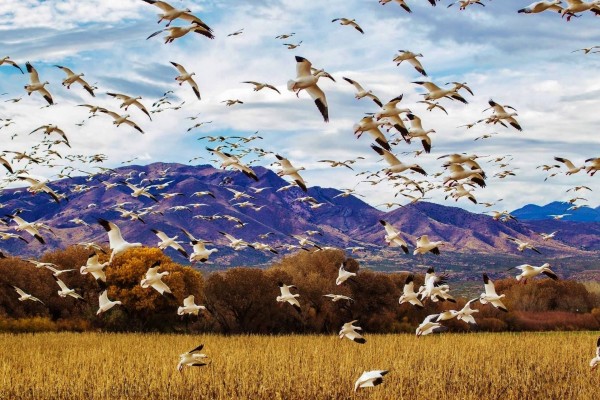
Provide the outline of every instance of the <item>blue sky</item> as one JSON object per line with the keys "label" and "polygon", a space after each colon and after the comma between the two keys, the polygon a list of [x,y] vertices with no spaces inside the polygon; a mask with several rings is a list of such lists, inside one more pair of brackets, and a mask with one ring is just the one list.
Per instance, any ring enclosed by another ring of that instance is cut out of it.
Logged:
{"label": "blue sky", "polygon": [[[331,169],[317,160],[365,157],[355,172],[380,169],[385,166],[370,148],[366,135],[356,141],[351,128],[365,113],[378,111],[370,99],[354,100],[354,89],[341,78],[347,75],[373,91],[384,101],[404,93],[403,104],[422,118],[425,129],[434,128],[432,153],[415,158],[410,154],[399,157],[404,161],[415,160],[431,174],[441,171],[440,155],[458,151],[493,156],[510,154],[517,176],[503,180],[490,178],[487,188],[474,191],[479,201],[505,200],[496,207],[512,209],[531,202],[543,204],[572,197],[564,190],[581,183],[599,191],[598,177],[561,175],[543,182],[547,174],[535,169],[536,165],[553,163],[553,156],[564,156],[580,164],[587,158],[600,156],[600,137],[596,132],[600,119],[600,81],[596,72],[600,64],[600,54],[570,53],[579,48],[600,44],[599,19],[587,14],[568,22],[556,14],[523,15],[515,12],[529,2],[495,0],[460,11],[444,2],[433,8],[425,0],[407,0],[414,13],[408,14],[395,4],[379,5],[377,0],[331,0],[326,2],[289,0],[239,1],[172,1],[174,7],[188,7],[214,29],[216,39],[209,40],[199,35],[185,37],[165,46],[161,37],[144,39],[165,25],[156,24],[158,9],[140,0],[98,1],[0,1],[0,48],[20,64],[31,61],[49,85],[57,106],[41,109],[44,101],[35,94],[28,98],[23,88],[29,79],[10,66],[0,66],[0,96],[0,118],[14,118],[16,124],[0,130],[2,150],[26,150],[41,139],[41,134],[28,135],[35,127],[52,122],[63,128],[74,147],[64,153],[107,153],[109,166],[117,166],[124,160],[140,156],[139,162],[171,161],[184,162],[201,155],[207,164],[211,158],[197,138],[205,134],[251,134],[258,130],[264,139],[254,145],[286,155],[295,165],[307,167],[304,176],[310,185],[356,188],[372,205],[394,200],[395,189],[386,184],[366,185],[348,169]],[[167,90],[174,90],[174,103],[186,101],[181,110],[153,114],[153,122],[135,108],[127,111],[146,133],[142,135],[126,126],[115,128],[109,116],[94,117],[81,127],[74,125],[87,118],[87,111],[76,104],[91,103],[118,111],[118,102],[103,93],[110,91],[142,96],[147,108]],[[467,105],[442,99],[450,115],[438,111],[428,112],[418,101],[423,90],[410,82],[423,78],[406,62],[398,67],[392,61],[399,48],[424,53],[421,60],[432,81],[440,85],[452,81],[467,82],[475,93]],[[323,79],[318,83],[328,97],[331,121],[326,125],[305,92],[298,98],[285,88],[287,80],[295,77],[295,55],[300,55],[334,75],[338,83]],[[457,127],[480,119],[489,99],[516,107],[523,132],[481,124],[469,130]],[[75,85],[68,91],[59,84],[65,74],[53,65],[65,65],[99,87],[96,99]],[[174,79],[178,72],[168,62],[176,61],[195,73],[203,98],[198,102],[187,84],[179,88]],[[281,95],[271,91],[253,92],[246,80],[264,81],[279,87]],[[330,21],[339,17],[356,18],[366,34]],[[187,134],[186,129],[195,123],[184,118],[198,114],[212,123]],[[421,149],[418,140],[410,146],[403,142],[394,149],[397,153]],[[226,108],[220,101],[239,97],[245,104]],[[462,199],[456,204],[477,211],[484,211],[483,206],[475,206]],[[488,176],[500,171],[500,167],[484,162]],[[443,190],[427,193],[434,200],[443,202]],[[56,170],[34,169],[35,174],[50,177]],[[477,136],[498,131],[492,139],[473,141]],[[295,31],[294,37],[281,41],[274,36]],[[287,50],[282,44],[301,42],[296,50]],[[243,34],[231,38],[226,35],[243,27]],[[23,96],[19,103],[5,103],[5,99]],[[592,207],[599,204],[588,194]]]}

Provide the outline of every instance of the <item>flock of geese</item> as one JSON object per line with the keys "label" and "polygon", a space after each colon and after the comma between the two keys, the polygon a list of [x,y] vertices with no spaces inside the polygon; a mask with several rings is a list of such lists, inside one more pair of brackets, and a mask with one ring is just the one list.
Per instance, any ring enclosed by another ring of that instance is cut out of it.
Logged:
{"label": "flock of geese", "polygon": [[[479,203],[474,189],[486,187],[489,177],[480,161],[491,156],[472,154],[449,154],[441,156],[444,171],[433,174],[433,178],[442,177],[439,184],[425,178],[432,177],[418,162],[402,160],[397,154],[396,146],[420,142],[419,150],[402,153],[417,156],[430,153],[435,143],[435,129],[427,129],[427,119],[418,115],[410,108],[401,106],[403,94],[384,103],[374,92],[350,77],[341,78],[355,88],[355,100],[369,99],[380,109],[363,117],[352,127],[357,139],[366,134],[374,143],[369,146],[382,160],[381,168],[376,171],[363,171],[356,176],[366,176],[360,183],[375,185],[388,182],[397,190],[396,194],[414,203],[423,199],[430,190],[443,190],[454,202],[462,198],[491,208],[497,203]],[[69,200],[66,193],[59,193],[46,181],[30,175],[30,167],[56,168],[58,160],[94,164],[106,162],[106,155],[66,155],[60,146],[72,147],[65,130],[53,124],[44,124],[30,132],[44,134],[41,142],[24,151],[1,151],[0,163],[7,172],[2,187],[14,182],[25,182],[30,194],[46,193],[52,201],[60,204]],[[216,157],[220,168],[237,170],[247,176],[250,182],[260,180],[251,165],[269,157],[275,157],[271,166],[279,166],[277,174],[290,180],[290,184],[276,191],[296,189],[302,195],[294,200],[309,205],[312,210],[326,206],[307,194],[308,186],[301,173],[306,168],[297,166],[286,156],[249,145],[262,137],[256,134],[248,137],[203,136],[199,138],[215,144],[206,150]],[[109,168],[99,167],[100,172],[91,173],[66,165],[57,176],[67,178],[83,173],[100,181],[106,190],[118,187],[128,188],[132,200],[144,197],[156,203],[187,194],[169,192],[168,170],[164,171],[160,179],[145,184],[143,179],[136,183],[134,174],[122,175]],[[111,117],[116,127],[126,125],[144,135],[144,130],[132,118],[134,113],[142,113],[151,121],[154,114],[170,110],[180,110],[184,103],[174,107],[170,90],[148,108],[141,96],[112,92],[105,93],[119,102],[118,109],[132,114],[125,114],[92,104],[80,104],[89,111],[88,119],[104,115]],[[158,23],[166,22],[165,28],[150,34],[148,40],[163,33],[166,45],[193,32],[210,40],[215,37],[212,29],[189,9],[179,9],[164,1],[141,0],[160,9]],[[474,304],[478,302],[508,312],[489,275],[483,273],[484,290],[480,297],[472,299],[461,308],[427,316],[416,329],[417,337],[448,330],[442,322],[455,318],[467,324],[476,324]],[[333,75],[301,56],[295,56],[296,76],[287,81],[287,89],[298,97],[304,91],[313,101],[324,122],[329,122],[329,107],[326,94],[318,84],[321,77],[337,82]],[[78,272],[91,275],[103,287],[107,279],[104,269],[118,256],[143,244],[125,241],[118,224],[99,217],[96,222],[106,231],[111,252],[108,261],[101,263],[98,253],[105,251],[96,243],[78,243],[93,251]],[[429,267],[421,287],[415,289],[413,273],[407,277],[399,303],[421,308],[425,302],[456,302],[451,294],[446,275],[439,275]],[[424,90],[422,104],[427,112],[448,112],[445,106],[453,101],[467,105],[474,92],[466,82],[435,83],[428,80],[416,80],[412,83]],[[21,209],[15,209],[1,222],[0,239],[28,241],[24,233],[44,245],[44,233],[53,229],[43,222],[26,220]],[[176,237],[152,228],[159,241],[156,246],[162,250],[170,248],[180,253],[192,263],[205,262],[219,249],[206,247],[209,243],[182,229],[192,249],[190,254]],[[600,16],[600,0],[585,2],[577,0],[537,2],[517,11],[528,14],[555,12],[569,20],[587,11]],[[516,108],[490,99],[482,118],[464,126],[468,129],[479,124],[523,131]],[[24,69],[8,56],[0,59],[0,65],[12,66],[30,78],[24,88],[27,95],[39,94],[50,107],[55,104],[53,94],[32,63],[26,61]],[[600,168],[600,157],[588,157],[585,161],[575,163],[563,157],[555,157],[557,164],[539,165],[551,178],[563,170],[567,176],[583,172],[593,176]],[[150,266],[140,282],[141,287],[155,290],[162,295],[172,295],[168,283],[162,280],[169,275],[158,262]],[[50,270],[58,286],[57,295],[83,301],[82,297],[59,277],[73,270],[60,270],[56,265],[29,259],[35,267]],[[80,87],[95,99],[99,89],[85,80],[85,75],[56,64],[66,75],[62,82],[65,89]],[[278,254],[276,246],[258,241],[250,243],[227,232],[219,232],[231,248],[237,251],[248,248]],[[410,252],[402,230],[381,219],[383,241],[391,247],[399,247],[405,254]],[[538,266],[525,264],[510,268],[521,271],[515,278],[523,282],[541,275],[558,280],[549,263]],[[269,187],[251,187],[253,193],[226,187],[232,194],[233,206],[261,211],[251,200]],[[401,49],[392,60],[399,66],[406,62],[424,79],[429,76],[420,60],[423,54]],[[298,312],[302,312],[301,296],[293,284],[279,282],[280,295],[274,301],[288,304]],[[180,85],[188,84],[199,102],[202,98],[195,74],[179,63],[170,62],[179,74],[173,78]],[[292,236],[298,242],[285,248],[312,251],[328,249],[315,241],[318,230]],[[114,205],[122,218],[142,222],[145,214],[161,213],[153,206],[137,209],[127,208],[131,201]],[[423,235],[414,243],[413,255],[438,254],[445,243]],[[200,345],[181,355],[177,368],[207,365]],[[360,344],[367,343],[357,319],[342,325],[338,335]],[[354,390],[381,384],[388,370],[365,371],[355,383]],[[195,295],[189,294],[177,310],[177,315],[197,315],[206,307],[195,303]],[[502,179],[515,175],[516,169],[509,169],[510,155],[487,160],[502,169],[493,176]],[[97,316],[122,303],[109,299],[107,289],[99,294]],[[347,160],[320,159],[332,168],[341,167],[352,170],[365,156]],[[242,83],[254,86],[252,91],[268,90],[283,95],[277,85],[248,79]],[[347,271],[343,263],[339,268],[336,285],[341,286],[350,278],[360,279],[360,273]],[[331,21],[368,35],[355,19],[340,17]],[[463,10],[475,5],[485,7],[482,0],[460,0],[448,4]],[[539,251],[533,243],[509,237],[519,251]],[[240,228],[247,224],[235,216],[196,216],[207,221],[225,217]],[[495,221],[504,222],[516,219],[507,211],[490,211]],[[21,301],[43,301],[21,288],[13,286]],[[409,14],[413,12],[405,0],[379,0],[379,4],[396,3]],[[334,302],[353,302],[350,297],[333,293],[323,294]],[[184,206],[169,207],[173,211],[190,211],[206,204],[191,203]],[[0,130],[17,125],[11,118],[1,118]],[[360,196],[355,187],[344,191],[335,197]],[[228,108],[245,104],[237,98],[222,101]],[[589,363],[593,370],[600,362],[600,338],[595,358]],[[197,116],[188,117],[194,124],[188,132],[213,121],[196,122]],[[91,186],[77,185],[71,188],[74,194],[90,190]],[[584,206],[578,203],[583,197],[577,196],[569,200],[574,210]],[[212,192],[195,192],[188,197],[216,197]],[[295,37],[295,32],[277,35],[276,40],[285,40]],[[297,49],[304,41],[283,44],[290,50]],[[575,51],[594,54],[599,45]],[[553,239],[557,232],[541,234],[544,241]],[[592,190],[586,186],[575,186],[568,191]],[[478,137],[474,140],[491,139],[495,132]],[[73,224],[89,225],[80,218],[73,218]],[[234,37],[244,34],[243,28],[227,36]],[[249,155],[258,157],[250,163],[242,160]],[[403,204],[391,202],[382,204],[389,208]],[[363,249],[359,246],[346,248],[354,253]],[[21,97],[5,101],[17,104]],[[183,21],[189,24],[185,26],[172,25]],[[428,0],[435,7],[440,0]],[[259,235],[266,240],[270,233]],[[0,251],[0,258],[8,257]]]}

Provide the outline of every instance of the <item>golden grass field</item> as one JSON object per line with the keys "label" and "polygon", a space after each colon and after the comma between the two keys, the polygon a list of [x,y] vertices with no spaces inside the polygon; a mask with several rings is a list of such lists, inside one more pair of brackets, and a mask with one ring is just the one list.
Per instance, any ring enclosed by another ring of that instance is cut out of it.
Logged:
{"label": "golden grass field", "polygon": [[[580,333],[446,334],[417,338],[412,335],[366,335],[367,343],[363,346],[335,336],[267,336],[171,335],[84,333],[0,334],[2,346],[0,361],[0,399],[312,399],[521,399],[600,399],[600,371],[590,372],[588,364],[594,353],[597,332]],[[181,374],[176,371],[178,356],[201,343],[205,345],[203,352],[210,357],[208,367],[185,368]],[[363,370],[390,369],[382,385],[353,392],[354,382]]]}

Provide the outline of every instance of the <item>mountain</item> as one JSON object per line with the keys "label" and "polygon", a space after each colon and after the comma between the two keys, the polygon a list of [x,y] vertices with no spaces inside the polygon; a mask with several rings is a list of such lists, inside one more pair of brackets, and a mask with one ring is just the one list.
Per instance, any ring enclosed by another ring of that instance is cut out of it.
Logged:
{"label": "mountain", "polygon": [[[68,194],[68,200],[57,204],[44,193],[34,195],[23,189],[6,189],[0,195],[1,212],[8,213],[20,208],[24,210],[21,215],[26,221],[40,221],[50,226],[54,233],[44,233],[47,244],[43,245],[32,239],[26,246],[22,241],[13,239],[0,242],[1,249],[9,254],[33,257],[53,249],[85,241],[107,242],[107,235],[96,221],[100,216],[114,222],[121,228],[125,240],[141,242],[155,247],[159,240],[149,229],[159,229],[171,236],[178,235],[182,242],[186,241],[179,228],[185,228],[199,238],[212,241],[218,250],[206,267],[220,269],[238,265],[266,265],[279,256],[250,249],[235,251],[227,246],[227,241],[218,231],[226,232],[250,242],[258,241],[258,235],[273,232],[265,241],[274,246],[299,243],[290,235],[312,230],[322,232],[310,238],[322,246],[350,247],[359,246],[366,249],[355,254],[363,263],[377,269],[393,271],[414,269],[425,264],[462,273],[493,269],[502,269],[527,262],[535,265],[545,262],[558,263],[574,274],[597,265],[600,258],[600,223],[580,223],[550,220],[501,223],[484,214],[475,214],[459,208],[424,202],[415,203],[389,212],[381,211],[353,196],[344,196],[336,189],[316,187],[309,188],[309,195],[326,205],[312,210],[308,204],[297,200],[305,194],[298,188],[277,192],[288,183],[270,170],[260,167],[255,168],[260,181],[255,182],[238,172],[218,170],[208,165],[193,166],[157,163],[145,166],[127,166],[91,177],[77,177],[59,180],[48,184],[58,192]],[[441,256],[428,255],[416,257],[386,246],[380,219],[387,220],[401,231],[412,247],[418,237],[427,233],[431,240],[444,240]],[[101,181],[116,183],[125,179],[140,186],[163,184],[167,186],[164,190],[150,189],[158,199],[157,203],[145,197],[132,198],[130,189],[121,184],[107,190]],[[129,210],[151,207],[162,214],[147,214],[142,217],[145,223],[122,219],[112,207],[122,201]],[[543,254],[539,255],[530,251],[519,253],[509,236],[532,242]],[[232,201],[233,194],[229,189],[248,192],[254,198]],[[547,232],[558,230],[556,240],[542,241],[539,232]],[[262,209],[258,211],[234,205],[248,200]],[[190,197],[197,191],[211,191],[215,197]],[[183,264],[185,258],[169,248],[166,253]],[[245,225],[225,220],[225,215],[239,218]],[[85,227],[71,221],[78,217],[90,225]],[[172,209],[198,202],[197,208]],[[162,198],[165,193],[182,193],[171,198]],[[250,188],[270,188],[255,194]],[[9,226],[0,228],[7,231],[14,223],[7,221]]]}
{"label": "mountain", "polygon": [[532,204],[525,205],[525,206],[511,212],[511,214],[520,220],[540,220],[553,219],[553,215],[569,214],[562,218],[563,221],[584,222],[600,222],[600,207],[595,208],[587,207],[583,207],[576,210],[569,210],[572,204],[565,202],[552,202],[544,206],[540,206]]}

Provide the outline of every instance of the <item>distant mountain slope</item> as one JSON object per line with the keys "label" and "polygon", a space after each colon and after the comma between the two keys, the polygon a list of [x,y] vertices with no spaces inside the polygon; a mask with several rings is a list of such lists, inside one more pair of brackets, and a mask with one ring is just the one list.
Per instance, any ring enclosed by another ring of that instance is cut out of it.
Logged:
{"label": "distant mountain slope", "polygon": [[[179,228],[186,228],[197,237],[212,241],[219,251],[211,256],[212,266],[218,268],[240,265],[259,265],[269,263],[275,255],[250,249],[232,251],[219,230],[252,242],[259,240],[275,246],[299,243],[289,235],[312,230],[323,232],[310,238],[322,246],[350,247],[359,245],[367,250],[358,254],[361,260],[375,267],[398,269],[410,269],[425,262],[431,265],[466,267],[475,263],[480,267],[501,267],[526,262],[535,263],[565,258],[589,261],[600,259],[600,223],[577,223],[562,221],[530,221],[501,223],[486,215],[471,213],[460,208],[424,202],[402,207],[387,213],[374,208],[354,196],[342,197],[339,190],[317,187],[309,188],[309,194],[325,205],[317,209],[311,209],[309,204],[297,200],[306,194],[297,188],[276,192],[288,183],[268,169],[257,167],[256,171],[260,179],[257,183],[237,172],[217,170],[210,166],[189,166],[178,164],[155,163],[150,165],[125,167],[93,178],[79,177],[53,182],[49,185],[59,192],[68,194],[69,200],[56,204],[45,194],[32,195],[23,189],[3,191],[0,196],[1,214],[12,213],[16,207],[24,209],[21,216],[28,221],[40,220],[52,227],[53,233],[44,233],[47,242],[44,246],[31,239],[28,245],[18,240],[0,241],[0,248],[10,254],[26,256],[37,256],[46,251],[85,241],[106,242],[107,236],[96,221],[100,216],[118,224],[126,240],[139,241],[148,246],[156,246],[158,239],[149,229],[153,228],[165,231],[169,235],[179,235],[179,240],[187,242]],[[442,250],[443,256],[415,257],[386,246],[380,219],[384,219],[400,229],[410,244],[411,254],[416,239],[423,234],[429,235],[430,239],[448,242]],[[98,178],[112,184],[129,178],[132,183],[143,185],[169,183],[164,190],[151,189],[159,200],[158,204],[147,198],[132,198],[130,189],[122,185],[107,190]],[[131,210],[149,206],[162,213],[143,215],[145,223],[122,219],[112,206],[124,201],[126,208]],[[515,244],[507,240],[508,235],[530,241],[542,251],[542,256],[529,251],[517,253]],[[543,242],[538,232],[547,232],[558,229],[557,240]],[[254,198],[232,201],[233,194],[228,189],[245,191]],[[233,205],[247,200],[262,208],[258,211]],[[211,191],[215,197],[190,197],[197,191]],[[220,217],[234,216],[244,222],[244,227]],[[184,262],[183,256],[172,250],[166,252],[179,262]],[[176,210],[171,207],[185,206],[192,203],[203,204],[195,208]],[[71,222],[79,217],[90,225],[84,226]],[[183,193],[168,199],[162,198],[164,193]],[[268,188],[257,195],[250,188]],[[267,239],[259,239],[258,235],[273,232]],[[1,229],[6,230],[15,225],[11,222]],[[203,217],[218,216],[211,220]]]}
{"label": "distant mountain slope", "polygon": [[564,221],[583,222],[600,222],[600,208],[583,207],[576,210],[568,210],[572,205],[568,203],[556,201],[542,206],[531,204],[529,204],[510,213],[520,220],[537,220],[552,219],[554,215],[570,214],[562,218]]}

